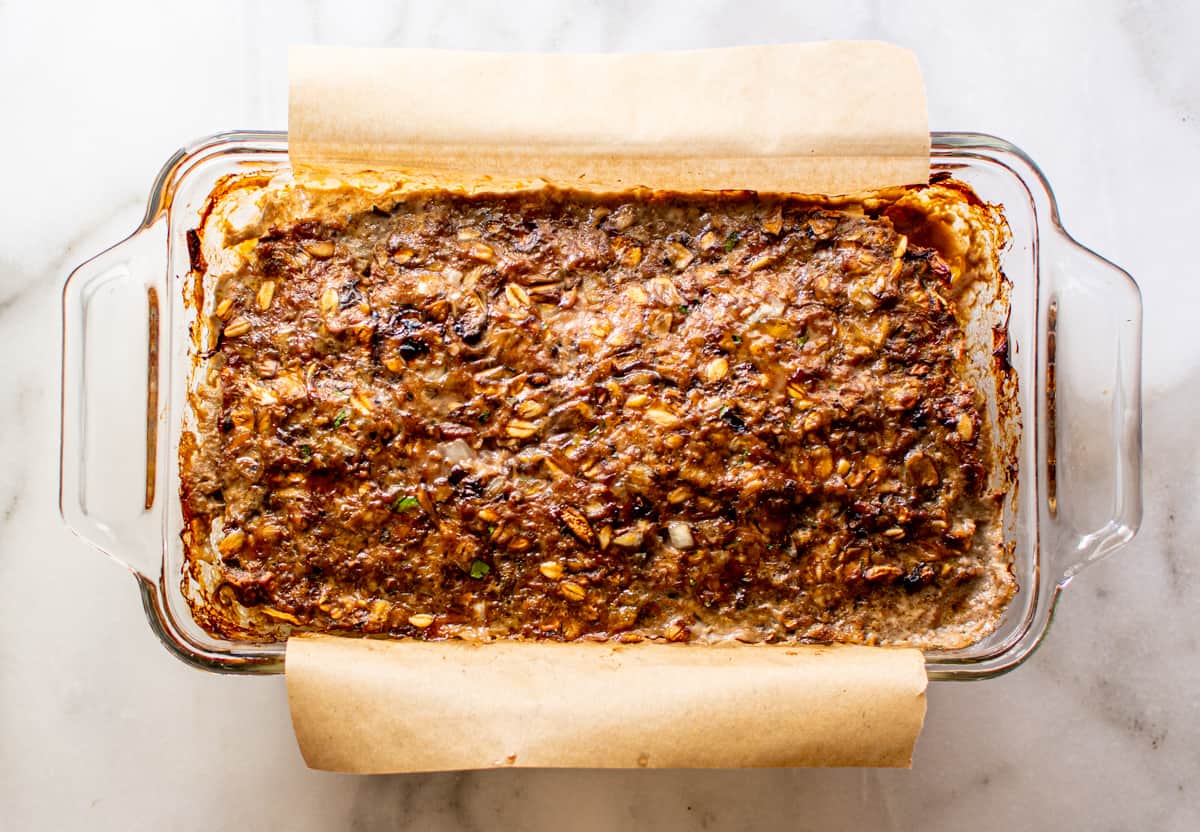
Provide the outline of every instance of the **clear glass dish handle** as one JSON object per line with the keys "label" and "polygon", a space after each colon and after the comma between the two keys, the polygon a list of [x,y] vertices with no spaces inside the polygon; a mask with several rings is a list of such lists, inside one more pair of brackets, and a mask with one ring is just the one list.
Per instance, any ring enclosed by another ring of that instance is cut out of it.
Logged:
{"label": "clear glass dish handle", "polygon": [[1046,526],[1058,539],[1044,541],[1062,586],[1087,565],[1101,559],[1132,538],[1140,525],[1142,510],[1141,477],[1141,302],[1139,289],[1128,273],[1073,240],[1054,220],[1058,233],[1044,237],[1041,273],[1051,294],[1045,308],[1046,363],[1042,383],[1049,420],[1043,441],[1046,507],[1051,522]]}
{"label": "clear glass dish handle", "polygon": [[73,270],[63,289],[63,368],[60,476],[60,511],[73,531],[145,579],[157,580],[161,565],[161,531],[154,507],[158,486],[158,427],[162,419],[158,353],[160,347],[159,308],[167,278],[166,220],[161,218]]}

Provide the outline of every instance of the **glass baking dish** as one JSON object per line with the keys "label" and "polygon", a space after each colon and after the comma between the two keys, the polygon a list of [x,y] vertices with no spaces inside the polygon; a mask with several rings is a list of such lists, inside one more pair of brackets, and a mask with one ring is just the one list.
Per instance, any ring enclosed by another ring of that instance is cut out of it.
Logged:
{"label": "glass baking dish", "polygon": [[[994,634],[968,648],[925,653],[930,679],[980,679],[1011,670],[1029,656],[1046,634],[1058,597],[1078,572],[1133,538],[1141,519],[1140,293],[1129,274],[1074,241],[1061,226],[1052,190],[1033,161],[1014,145],[986,134],[933,133],[932,172],[967,182],[982,199],[1003,205],[1013,234],[1001,263],[1012,284],[1007,356],[1017,375],[1021,427],[1017,444],[1017,484],[1005,502],[1006,538],[1013,546],[1018,592]],[[261,673],[282,671],[285,645],[235,642],[212,637],[194,622],[183,593],[177,451],[185,410],[192,310],[184,304],[184,283],[190,267],[187,236],[217,179],[236,171],[285,169],[288,165],[286,132],[231,132],[204,138],[177,152],[157,174],[142,224],[131,236],[73,270],[63,292],[63,368],[60,509],[70,528],[130,570],[138,581],[148,622],[167,648],[189,664],[214,671]]]}

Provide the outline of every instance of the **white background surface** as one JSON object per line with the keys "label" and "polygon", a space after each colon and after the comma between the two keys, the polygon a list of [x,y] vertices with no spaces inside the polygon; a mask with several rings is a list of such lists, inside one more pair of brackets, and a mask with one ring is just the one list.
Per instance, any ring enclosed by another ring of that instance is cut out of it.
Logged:
{"label": "white background surface", "polygon": [[[1200,7],[1182,2],[1002,3],[563,2],[553,3],[65,3],[0,1],[0,345],[0,828],[7,829],[443,829],[741,829],[974,828],[1197,829],[1200,825],[1200,681],[1196,411],[1200,406],[1199,285],[1195,255],[1200,154]],[[934,685],[913,771],[521,771],[369,778],[306,771],[291,736],[282,679],[223,678],[189,669],[163,651],[146,625],[132,577],[67,532],[56,513],[60,288],[68,269],[125,235],[139,219],[152,177],[172,150],[200,135],[235,127],[285,127],[284,53],[288,41],[543,50],[641,50],[857,37],[888,39],[917,50],[926,76],[933,128],[995,132],[1027,149],[1054,183],[1067,229],[1138,278],[1145,300],[1145,523],[1135,543],[1079,577],[1066,593],[1048,643],[1027,665],[999,681]]]}

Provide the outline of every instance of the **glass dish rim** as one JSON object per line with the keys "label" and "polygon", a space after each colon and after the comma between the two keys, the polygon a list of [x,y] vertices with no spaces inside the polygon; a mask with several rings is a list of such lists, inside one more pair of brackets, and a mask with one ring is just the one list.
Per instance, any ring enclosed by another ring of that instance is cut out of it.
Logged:
{"label": "glass dish rim", "polygon": [[[956,656],[957,651],[925,653],[929,677],[936,680],[989,678],[1011,670],[1029,658],[1046,636],[1058,598],[1080,568],[1112,552],[1135,534],[1140,520],[1140,403],[1134,390],[1138,424],[1137,487],[1133,507],[1099,537],[1087,542],[1087,550],[1072,553],[1078,559],[1056,574],[1036,532],[1033,599],[1022,621],[1004,639],[979,656]],[[1057,238],[1059,244],[1073,246],[1123,276],[1137,296],[1137,286],[1128,274],[1079,244],[1062,227],[1052,189],[1037,165],[1015,145],[987,133],[935,132],[931,134],[931,162],[958,157],[980,159],[1005,169],[1026,188],[1033,210],[1033,243],[1036,249],[1044,236]],[[147,619],[157,636],[177,657],[194,666],[221,672],[279,672],[283,665],[283,643],[263,645],[226,641],[229,650],[211,650],[190,640],[177,624],[167,602],[166,552],[159,552],[159,571],[138,569],[121,559],[121,553],[107,552],[130,569],[137,578]],[[176,152],[162,168],[153,183],[142,223],[127,239],[107,251],[112,252],[167,219],[168,244],[171,238],[171,208],[176,192],[192,170],[224,153],[287,154],[287,133],[283,131],[230,131],[201,138]],[[63,412],[64,439],[61,454],[60,506],[65,520],[82,536],[102,548],[95,539],[80,531],[80,520],[69,499],[67,431],[68,298],[71,282],[102,254],[75,269],[64,288],[64,381]],[[1024,431],[1041,429],[1041,412],[1023,415]],[[1040,281],[1039,258],[1034,252],[1034,281]],[[162,546],[171,543],[164,532]],[[1136,356],[1140,364],[1140,340]],[[1035,359],[1035,373],[1041,363]],[[1140,299],[1137,315],[1140,326]]]}

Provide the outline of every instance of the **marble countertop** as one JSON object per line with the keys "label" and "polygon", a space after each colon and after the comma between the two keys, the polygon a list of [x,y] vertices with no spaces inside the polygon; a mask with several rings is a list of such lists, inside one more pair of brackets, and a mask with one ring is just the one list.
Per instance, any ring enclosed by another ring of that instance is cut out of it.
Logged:
{"label": "marble countertop", "polygon": [[[1197,208],[1164,195],[1200,182],[1200,6],[1179,3],[1105,2],[979,4],[842,2],[609,2],[73,4],[8,0],[0,3],[0,149],[8,162],[0,202],[0,459],[0,826],[7,829],[264,828],[581,829],[939,828],[1200,829],[1200,578],[1197,568],[1199,457],[1194,414],[1200,407],[1200,343],[1194,336],[1200,289],[1193,267]],[[1054,183],[1068,230],[1137,277],[1144,295],[1145,520],[1138,539],[1070,585],[1044,648],[1016,673],[985,683],[934,684],[913,770],[615,771],[520,771],[357,778],[306,771],[291,735],[282,678],[228,678],[191,670],[166,654],[146,625],[131,575],[67,532],[57,513],[60,289],[68,270],[134,228],[154,173],[171,152],[194,137],[234,127],[284,127],[284,46],[296,42],[545,50],[647,50],[826,38],[882,38],[916,49],[927,79],[933,128],[996,132],[1029,151]]]}

